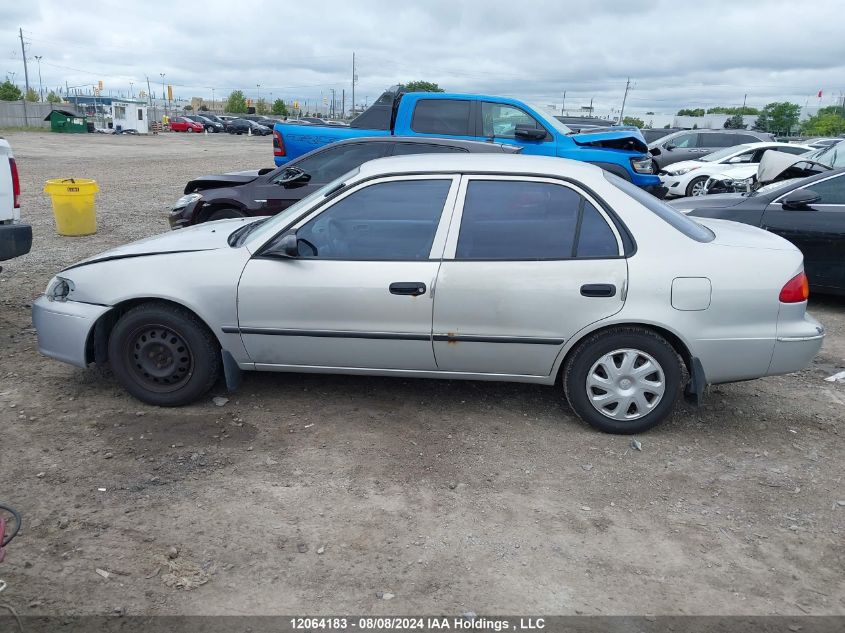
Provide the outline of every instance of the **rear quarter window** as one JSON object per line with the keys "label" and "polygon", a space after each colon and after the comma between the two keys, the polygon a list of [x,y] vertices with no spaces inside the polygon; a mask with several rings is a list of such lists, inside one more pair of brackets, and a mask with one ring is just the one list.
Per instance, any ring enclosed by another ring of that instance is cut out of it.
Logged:
{"label": "rear quarter window", "polygon": [[704,243],[713,241],[715,237],[714,233],[708,228],[696,222],[692,219],[664,202],[628,181],[603,170],[603,175],[615,186],[627,194],[681,233],[693,240]]}

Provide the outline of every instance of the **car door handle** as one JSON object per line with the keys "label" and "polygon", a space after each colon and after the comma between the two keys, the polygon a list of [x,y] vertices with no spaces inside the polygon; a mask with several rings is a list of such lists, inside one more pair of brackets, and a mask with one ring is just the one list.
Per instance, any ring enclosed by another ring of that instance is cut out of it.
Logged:
{"label": "car door handle", "polygon": [[422,295],[426,293],[426,285],[421,282],[395,282],[390,284],[389,289],[390,293],[395,295],[416,296]]}
{"label": "car door handle", "polygon": [[582,296],[589,297],[613,297],[616,293],[616,287],[612,284],[586,284],[581,286],[580,291]]}

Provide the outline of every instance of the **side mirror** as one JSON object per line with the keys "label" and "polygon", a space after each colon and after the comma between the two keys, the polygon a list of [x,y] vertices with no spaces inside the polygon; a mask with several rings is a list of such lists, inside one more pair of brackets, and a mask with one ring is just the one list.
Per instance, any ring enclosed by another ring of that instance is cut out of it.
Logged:
{"label": "side mirror", "polygon": [[782,207],[786,210],[801,210],[806,209],[811,205],[821,200],[821,195],[810,189],[796,189],[790,193],[781,201]]}
{"label": "side mirror", "polygon": [[299,254],[298,245],[298,241],[295,233],[291,232],[284,235],[267,250],[265,254],[276,257],[287,258],[297,258]]}
{"label": "side mirror", "polygon": [[670,142],[663,146],[666,151],[671,151],[675,149],[676,146]]}
{"label": "side mirror", "polygon": [[535,127],[530,125],[522,124],[515,125],[514,136],[519,139],[539,141],[545,139],[547,134],[545,129]]}
{"label": "side mirror", "polygon": [[310,175],[298,168],[294,167],[288,167],[274,180],[275,184],[283,186],[287,188],[295,185],[296,184],[304,184],[312,179]]}

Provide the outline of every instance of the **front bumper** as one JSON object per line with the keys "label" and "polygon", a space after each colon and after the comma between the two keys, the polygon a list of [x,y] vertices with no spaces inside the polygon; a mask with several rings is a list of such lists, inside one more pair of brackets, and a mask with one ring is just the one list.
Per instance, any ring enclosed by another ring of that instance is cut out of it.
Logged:
{"label": "front bumper", "polygon": [[31,251],[32,237],[32,230],[31,225],[16,223],[14,224],[4,224],[0,225],[0,261],[11,259],[26,254]]}
{"label": "front bumper", "polygon": [[39,351],[46,356],[83,368],[87,366],[86,350],[89,337],[97,320],[112,308],[108,306],[97,305],[71,301],[51,301],[45,296],[40,296],[33,304],[32,313],[33,323],[37,332]]}
{"label": "front bumper", "polygon": [[168,221],[172,230],[186,227],[195,223],[195,215],[203,203],[202,199],[190,203],[183,207],[169,210]]}

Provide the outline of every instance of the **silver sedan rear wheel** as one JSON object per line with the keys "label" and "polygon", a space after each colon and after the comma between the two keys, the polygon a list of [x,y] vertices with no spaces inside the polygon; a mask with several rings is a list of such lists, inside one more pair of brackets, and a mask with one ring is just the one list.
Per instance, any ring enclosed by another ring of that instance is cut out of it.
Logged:
{"label": "silver sedan rear wheel", "polygon": [[653,410],[660,402],[666,389],[665,378],[662,367],[654,357],[640,350],[624,348],[612,351],[604,355],[593,364],[587,375],[586,386],[588,400],[595,409],[604,416],[617,421],[631,421],[639,419]]}

